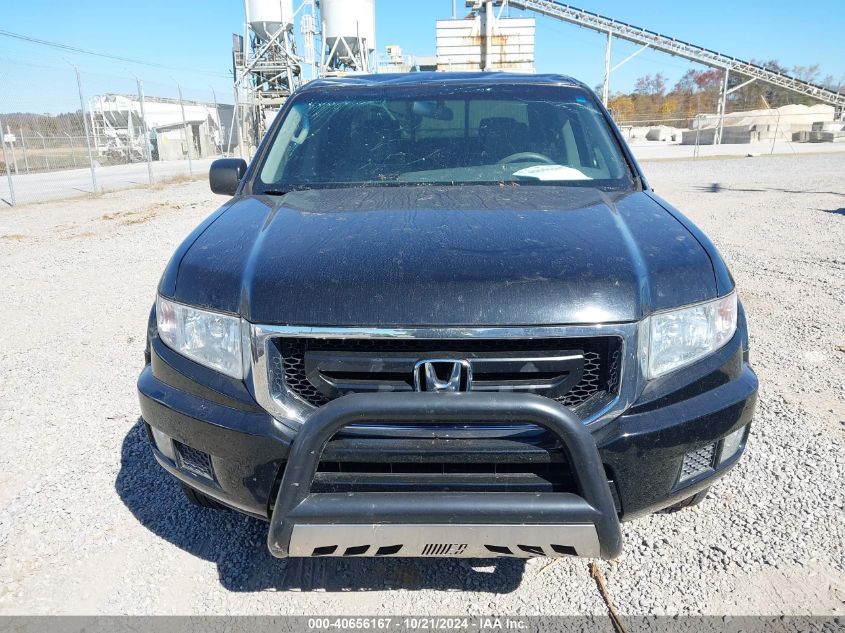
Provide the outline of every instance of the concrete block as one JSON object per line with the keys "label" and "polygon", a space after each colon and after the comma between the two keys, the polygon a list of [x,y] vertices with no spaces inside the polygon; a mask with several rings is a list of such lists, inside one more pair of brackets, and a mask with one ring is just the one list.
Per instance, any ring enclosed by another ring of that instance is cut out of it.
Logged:
{"label": "concrete block", "polygon": [[845,141],[845,132],[840,131],[838,132],[814,131],[810,133],[810,142],[841,142]]}
{"label": "concrete block", "polygon": [[837,132],[843,130],[843,123],[834,121],[820,121],[812,123],[812,131]]}
{"label": "concrete block", "polygon": [[686,145],[695,145],[697,141],[701,145],[708,145],[713,143],[715,136],[716,128],[703,128],[699,130],[683,130],[682,135],[681,144]]}
{"label": "concrete block", "polygon": [[649,129],[646,135],[646,139],[650,141],[660,141],[664,142],[669,141],[674,141],[678,140],[680,130],[669,126],[657,126]]}
{"label": "concrete block", "polygon": [[759,135],[748,126],[743,125],[741,126],[726,126],[723,128],[722,139],[722,143],[727,144],[743,144],[755,142],[759,140]]}
{"label": "concrete block", "polygon": [[632,126],[631,129],[630,136],[631,140],[646,140],[650,128],[646,127],[638,126]]}

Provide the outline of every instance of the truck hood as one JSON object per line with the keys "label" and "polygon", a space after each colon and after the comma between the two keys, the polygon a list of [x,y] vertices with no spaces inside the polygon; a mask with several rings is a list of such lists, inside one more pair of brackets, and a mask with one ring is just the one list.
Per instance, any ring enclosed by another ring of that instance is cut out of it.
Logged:
{"label": "truck hood", "polygon": [[596,189],[535,186],[509,187],[480,185],[447,187],[363,187],[293,192],[281,197],[247,196],[235,200],[177,253],[159,288],[162,293],[184,303],[240,314],[253,323],[298,325],[447,326],[578,324],[635,321],[652,312],[717,297],[713,262],[694,234],[646,192],[609,195]]}

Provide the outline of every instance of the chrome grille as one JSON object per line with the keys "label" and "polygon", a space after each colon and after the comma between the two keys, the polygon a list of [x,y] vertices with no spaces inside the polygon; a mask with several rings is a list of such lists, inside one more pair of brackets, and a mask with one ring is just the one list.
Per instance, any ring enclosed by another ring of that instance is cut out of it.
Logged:
{"label": "chrome grille", "polygon": [[584,352],[584,372],[582,378],[576,386],[572,389],[563,397],[556,399],[565,405],[572,407],[576,406],[584,402],[591,397],[602,390],[601,369],[601,357],[598,352],[592,351]]}
{"label": "chrome grille", "polygon": [[322,350],[371,352],[375,350],[386,353],[441,351],[445,348],[458,358],[462,353],[479,352],[520,352],[533,353],[576,348],[583,353],[583,373],[578,383],[563,395],[554,399],[569,407],[576,408],[600,394],[618,394],[621,367],[621,340],[617,337],[603,337],[568,339],[488,339],[438,341],[414,339],[401,339],[379,340],[351,338],[343,339],[329,339],[290,337],[281,337],[274,340],[278,353],[270,357],[270,385],[272,393],[279,394],[287,391],[312,406],[319,407],[329,402],[330,398],[319,390],[307,377],[305,355],[308,349]]}

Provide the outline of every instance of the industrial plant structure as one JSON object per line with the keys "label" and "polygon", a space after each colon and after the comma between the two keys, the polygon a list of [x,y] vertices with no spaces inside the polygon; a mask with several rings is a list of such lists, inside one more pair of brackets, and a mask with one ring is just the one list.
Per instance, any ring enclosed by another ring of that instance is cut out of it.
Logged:
{"label": "industrial plant structure", "polygon": [[373,58],[376,48],[375,25],[375,0],[319,0],[319,6],[322,26],[323,52],[320,66],[321,75],[328,76],[346,72],[355,72],[368,73],[377,70]]}
{"label": "industrial plant structure", "polygon": [[[244,0],[245,25],[243,35],[234,35],[233,66],[237,104],[236,123],[252,146],[256,146],[281,103],[307,79],[349,73],[368,73],[377,71],[375,60],[375,0],[304,0],[295,10],[293,0]],[[300,22],[302,53],[297,48],[294,25],[297,16]],[[322,43],[318,62],[315,44],[318,24]]]}
{"label": "industrial plant structure", "polygon": [[[250,157],[282,103],[303,83],[317,77],[380,72],[403,72],[420,70],[465,71],[475,70],[533,72],[535,67],[535,17],[509,17],[505,12],[507,6],[606,34],[603,100],[608,101],[611,72],[650,48],[722,71],[722,90],[716,115],[697,119],[694,133],[673,135],[709,144],[782,137],[803,141],[840,140],[845,132],[836,126],[845,109],[844,94],[698,46],[552,0],[461,0],[468,12],[463,18],[457,14],[458,0],[453,0],[451,19],[437,20],[434,26],[436,57],[405,56],[398,45],[388,45],[384,62],[377,60],[375,0],[299,0],[295,7],[295,0],[243,0],[245,20],[242,34],[233,35],[234,106],[147,98],[146,111],[134,96],[100,95],[90,103],[90,121],[98,156],[118,155],[139,158],[148,147],[159,159],[206,156],[217,151]],[[791,127],[778,114],[774,125],[756,120],[746,131],[746,120],[726,121],[725,105],[729,94],[754,81],[766,82],[833,107],[832,121],[811,118]],[[613,66],[612,45],[614,38],[638,44],[640,48]],[[728,78],[734,74],[744,77],[740,85],[729,89]]]}
{"label": "industrial plant structure", "polygon": [[[244,0],[245,21],[243,35],[237,34],[233,35],[233,66],[236,107],[232,120],[232,128],[237,127],[249,146],[255,147],[273,114],[284,101],[303,82],[303,72],[306,61],[298,52],[294,29],[295,10],[293,0]],[[313,0],[300,4],[300,12],[310,8],[313,17],[314,5]],[[303,20],[303,33],[309,24]],[[314,31],[312,23],[309,35]]]}
{"label": "industrial plant structure", "polygon": [[[552,0],[503,0],[513,7],[534,12],[558,20],[606,34],[607,40],[605,51],[605,70],[602,100],[607,104],[609,95],[610,74],[616,69],[647,49],[659,51],[710,67],[722,70],[722,90],[718,111],[719,122],[713,138],[714,144],[721,144],[727,95],[755,81],[762,81],[816,99],[822,103],[833,105],[840,120],[845,112],[845,94],[749,62],[646,29]],[[613,37],[640,45],[639,49],[614,66],[610,66]],[[743,77],[745,81],[734,88],[728,89],[728,80],[731,72]]]}
{"label": "industrial plant structure", "polygon": [[[479,70],[533,72],[535,65],[535,18],[502,16],[506,8],[510,7],[590,29],[606,35],[603,101],[608,102],[611,73],[649,48],[722,70],[722,89],[713,134],[706,137],[716,144],[722,142],[727,97],[732,92],[754,81],[765,82],[818,100],[835,108],[837,118],[842,118],[845,107],[845,95],[739,59],[553,0],[461,0],[470,11],[464,18],[457,15],[458,0],[452,0],[452,19],[437,20],[435,27],[436,61],[423,64],[416,59],[403,57],[399,46],[391,45],[383,69],[391,72],[435,68],[442,71]],[[355,73],[378,72],[380,67],[376,60],[375,0],[303,0],[295,10],[292,0],[245,0],[246,28],[250,50],[239,57],[241,49],[236,50],[236,83],[240,88],[249,87],[239,100],[242,109],[257,121],[255,143],[263,131],[275,108],[303,80],[304,66],[312,66],[311,77]],[[615,38],[639,44],[641,48],[612,66],[612,43]],[[298,13],[300,18],[302,40],[305,44],[304,56],[298,56],[293,42],[294,22]],[[734,88],[729,88],[728,80],[731,74],[743,76],[744,81]],[[316,40],[320,42],[319,63],[315,58]]]}
{"label": "industrial plant structure", "polygon": [[494,2],[479,0],[471,3],[472,10],[466,18],[461,19],[437,20],[436,28],[437,69],[443,71],[503,70],[522,72],[534,72],[535,60],[535,20],[531,18],[507,18],[501,16],[506,4],[501,2],[497,12]]}
{"label": "industrial plant structure", "polygon": [[88,115],[90,122],[94,152],[101,160],[133,162],[146,160],[148,151],[152,160],[192,159],[218,155],[225,151],[231,139],[228,123],[232,116],[233,106],[155,97],[142,98],[137,95],[105,94],[93,97],[88,104]]}
{"label": "industrial plant structure", "polygon": [[233,58],[236,87],[259,107],[277,106],[302,83],[303,59],[298,53],[294,31],[294,15],[293,0],[244,0],[245,21],[244,36],[234,35]]}

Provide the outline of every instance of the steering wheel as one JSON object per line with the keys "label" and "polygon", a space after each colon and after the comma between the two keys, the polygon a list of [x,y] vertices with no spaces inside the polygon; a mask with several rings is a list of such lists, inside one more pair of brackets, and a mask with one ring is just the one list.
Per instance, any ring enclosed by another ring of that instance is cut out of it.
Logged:
{"label": "steering wheel", "polygon": [[507,156],[498,161],[501,164],[516,163],[520,162],[535,161],[550,165],[558,164],[556,162],[544,154],[536,152],[519,152]]}

